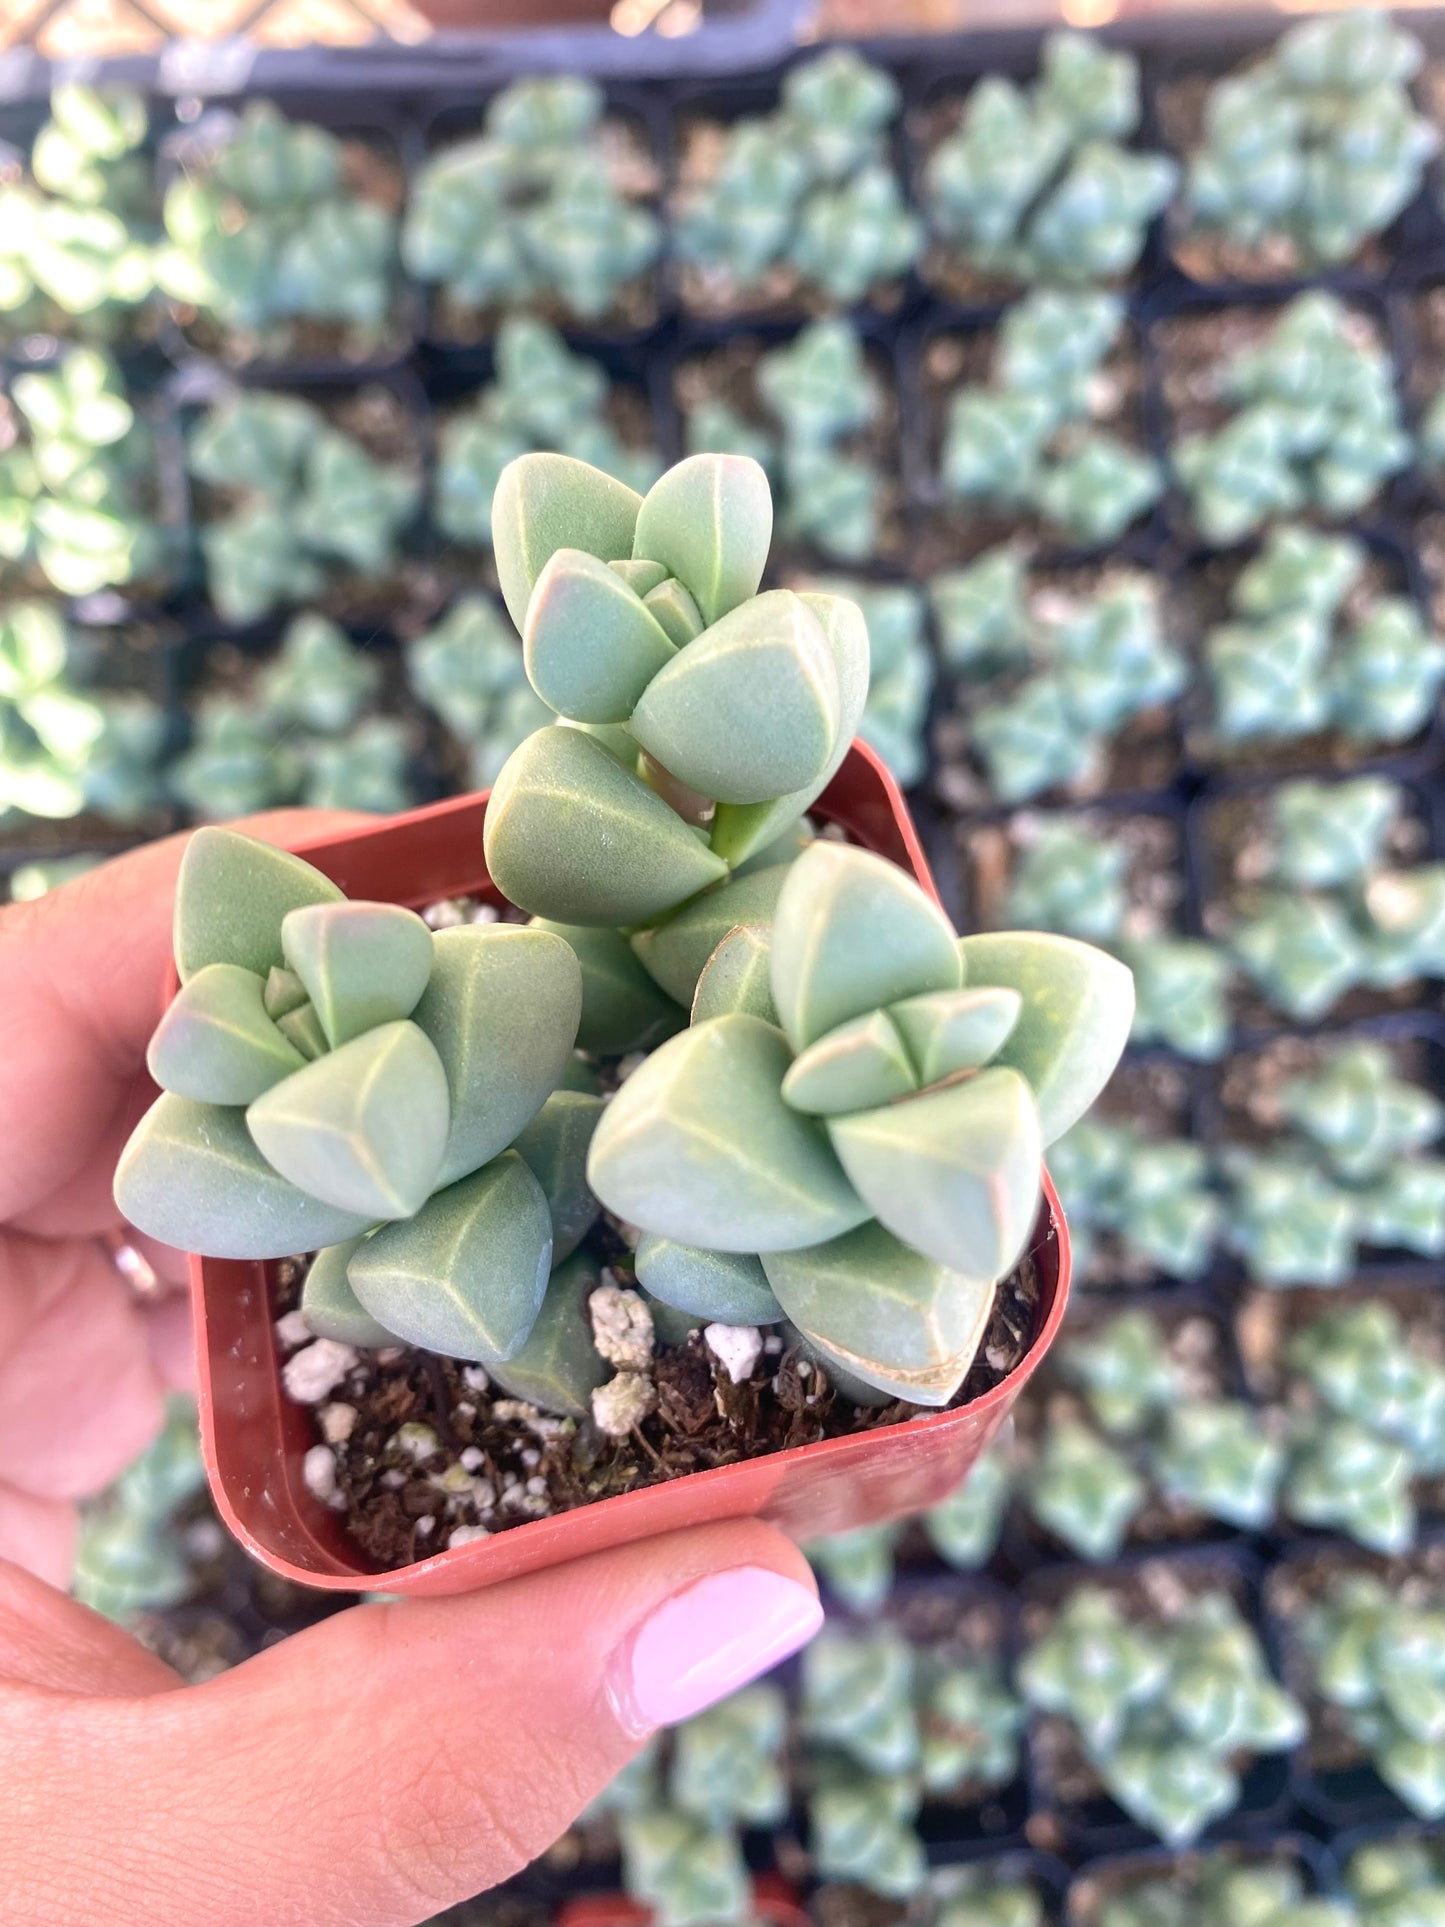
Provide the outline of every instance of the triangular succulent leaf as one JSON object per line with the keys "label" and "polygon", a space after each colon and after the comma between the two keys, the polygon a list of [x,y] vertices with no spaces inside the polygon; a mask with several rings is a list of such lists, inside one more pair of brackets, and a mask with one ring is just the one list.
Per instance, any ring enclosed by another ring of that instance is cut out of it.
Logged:
{"label": "triangular succulent leaf", "polygon": [[349,1260],[366,1240],[359,1238],[318,1251],[304,1279],[299,1311],[312,1334],[363,1349],[380,1349],[400,1343],[396,1334],[388,1331],[360,1304],[348,1279]]}
{"label": "triangular succulent leaf", "polygon": [[680,1029],[686,1021],[686,1012],[660,989],[638,959],[627,939],[617,931],[597,926],[568,925],[534,917],[531,927],[550,931],[568,942],[578,960],[582,984],[582,1011],[576,1039],[579,1049],[601,1055],[622,1055],[636,1049],[648,1049]]}
{"label": "triangular succulent leaf", "polygon": [[554,553],[537,581],[528,606],[523,634],[525,669],[535,691],[556,713],[578,721],[596,724],[625,724],[649,683],[677,653],[666,632],[641,599],[611,567],[584,551],[568,547]]}
{"label": "triangular succulent leaf", "polygon": [[205,966],[185,983],[162,1017],[150,1043],[146,1062],[153,1080],[164,1090],[206,1103],[245,1105],[306,1062],[264,1010],[264,982],[257,974],[230,963]]}
{"label": "triangular succulent leaf", "polygon": [[636,558],[662,562],[690,591],[708,626],[756,594],[768,556],[773,526],[772,498],[765,470],[750,457],[699,453],[672,467],[651,487],[637,514],[633,552]]}
{"label": "triangular succulent leaf", "polygon": [[637,1280],[649,1295],[671,1308],[707,1323],[735,1325],[764,1325],[778,1322],[784,1315],[767,1282],[761,1259],[754,1254],[712,1251],[648,1233],[639,1242],[635,1256]]}
{"label": "triangular succulent leaf", "polygon": [[553,1264],[570,1256],[596,1221],[601,1209],[587,1182],[586,1163],[591,1140],[605,1106],[602,1097],[558,1089],[549,1096],[540,1110],[513,1143],[544,1191],[553,1223]]}
{"label": "triangular succulent leaf", "polygon": [[741,923],[730,931],[715,948],[697,981],[691,1008],[691,1022],[696,1025],[731,1012],[745,1012],[776,1026],[777,1015],[772,996],[770,968],[770,925],[763,923]]}
{"label": "triangular succulent leaf", "polygon": [[783,1081],[783,1097],[793,1108],[813,1115],[830,1116],[883,1106],[918,1088],[913,1065],[902,1038],[885,1011],[876,1010],[846,1023],[825,1034],[794,1059]]}
{"label": "triangular succulent leaf", "polygon": [[595,1260],[588,1253],[579,1253],[554,1268],[533,1327],[523,1347],[507,1361],[493,1361],[487,1366],[493,1382],[509,1396],[535,1404],[545,1411],[578,1418],[589,1417],[591,1393],[611,1376],[611,1369],[596,1350],[587,1302],[602,1280]]}
{"label": "triangular succulent leaf", "polygon": [[703,970],[721,942],[736,926],[764,924],[770,920],[788,871],[781,866],[727,881],[702,894],[671,917],[652,928],[638,932],[631,940],[635,956],[663,990],[678,1003],[690,1006]]}
{"label": "triangular succulent leaf", "polygon": [[533,588],[552,555],[560,548],[581,549],[605,562],[630,558],[641,497],[606,473],[574,458],[551,452],[531,452],[512,460],[502,472],[494,494],[491,523],[494,556],[503,599],[519,633],[523,631]]}
{"label": "triangular succulent leaf", "polygon": [[928,993],[890,1006],[889,1013],[905,1043],[921,1085],[928,1085],[962,1071],[976,1069],[992,1060],[1017,1023],[1023,1003],[1018,992],[1004,988],[967,986],[958,990]]}
{"label": "triangular succulent leaf", "polygon": [[349,901],[338,904],[307,906],[289,913],[282,922],[281,941],[287,963],[305,988],[332,1049],[374,1027],[409,1016],[423,993],[432,967],[432,933],[418,915],[395,904]]}
{"label": "triangular succulent leaf", "polygon": [[208,825],[192,833],[183,856],[177,880],[174,916],[174,953],[178,972],[183,983],[208,964],[222,962],[238,965],[265,977],[271,968],[283,962],[280,933],[282,920],[289,911],[302,905],[341,902],[343,893],[320,872],[295,855],[236,831]]}

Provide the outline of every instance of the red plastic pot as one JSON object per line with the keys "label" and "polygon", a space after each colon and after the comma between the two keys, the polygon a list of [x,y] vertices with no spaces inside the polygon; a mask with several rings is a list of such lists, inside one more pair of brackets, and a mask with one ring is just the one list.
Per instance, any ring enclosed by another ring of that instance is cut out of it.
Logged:
{"label": "red plastic pot", "polygon": [[[191,1264],[203,1448],[215,1505],[231,1530],[252,1554],[284,1578],[318,1588],[438,1595],[474,1589],[667,1531],[737,1517],[761,1515],[799,1541],[848,1530],[932,1505],[955,1488],[983,1452],[1052,1342],[1063,1319],[1070,1281],[1069,1240],[1056,1195],[1047,1179],[1032,1251],[1043,1285],[1039,1333],[1010,1377],[965,1407],[855,1436],[844,1436],[691,1475],[520,1526],[388,1572],[367,1567],[336,1514],[308,1493],[302,1477],[302,1457],[315,1440],[312,1414],[286,1398],[281,1387],[266,1264],[192,1257]],[[448,896],[474,894],[500,901],[485,871],[482,833],[487,797],[476,794],[415,811],[345,835],[300,845],[301,852],[349,895],[418,907]],[[936,896],[930,872],[902,796],[885,767],[866,745],[858,744],[811,813],[840,826],[856,841],[908,869]]]}
{"label": "red plastic pot", "polygon": [[[557,1915],[557,1927],[650,1927],[655,1917],[649,1909],[624,1894],[582,1896],[565,1904]],[[761,1875],[753,1884],[753,1909],[755,1919],[769,1927],[811,1927],[810,1917],[792,1886],[778,1874]]]}

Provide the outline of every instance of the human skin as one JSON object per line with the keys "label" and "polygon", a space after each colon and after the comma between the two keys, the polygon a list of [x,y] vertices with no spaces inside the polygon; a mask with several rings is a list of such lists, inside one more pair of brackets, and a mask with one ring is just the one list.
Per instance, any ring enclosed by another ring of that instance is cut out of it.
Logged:
{"label": "human skin", "polygon": [[[159,1284],[140,1296],[115,1266],[115,1159],[145,1101],[144,1052],[162,1005],[180,837],[140,850],[35,902],[0,909],[0,1884],[5,1919],[43,1927],[408,1927],[514,1873],[549,1845],[630,1758],[644,1735],[729,1692],[810,1638],[819,1619],[808,1565],[784,1538],[751,1520],[652,1539],[468,1597],[358,1607],[333,1616],[204,1685],[191,1687],[115,1625],[66,1597],[79,1499],[103,1487],[159,1431],[166,1387],[184,1382],[190,1352],[178,1254],[136,1239]],[[240,826],[278,843],[295,844],[360,819],[285,811]]]}

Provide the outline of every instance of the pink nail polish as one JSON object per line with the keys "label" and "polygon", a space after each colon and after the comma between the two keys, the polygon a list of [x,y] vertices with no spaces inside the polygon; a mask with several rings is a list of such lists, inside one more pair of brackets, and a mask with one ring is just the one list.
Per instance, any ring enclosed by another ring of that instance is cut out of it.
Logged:
{"label": "pink nail polish", "polygon": [[744,1686],[806,1644],[822,1625],[823,1611],[811,1590],[769,1569],[745,1567],[707,1576],[665,1602],[637,1630],[611,1682],[614,1706],[623,1724],[637,1737],[688,1718]]}

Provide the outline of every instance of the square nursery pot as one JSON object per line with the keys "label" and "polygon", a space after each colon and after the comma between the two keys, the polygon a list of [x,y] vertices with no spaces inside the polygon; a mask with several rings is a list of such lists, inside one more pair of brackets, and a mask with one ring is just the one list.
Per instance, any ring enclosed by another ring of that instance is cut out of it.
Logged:
{"label": "square nursery pot", "polygon": [[[761,1516],[797,1540],[845,1531],[925,1508],[956,1487],[984,1451],[1055,1337],[1064,1316],[1071,1271],[1067,1228],[1048,1176],[1030,1251],[1041,1281],[1039,1328],[1027,1353],[1009,1376],[968,1405],[857,1435],[846,1435],[689,1475],[516,1527],[387,1572],[369,1567],[336,1515],[307,1491],[301,1472],[305,1452],[315,1441],[312,1414],[284,1395],[273,1325],[270,1267],[262,1262],[190,1258],[202,1441],[213,1498],[229,1529],[262,1564],[295,1583],[331,1590],[439,1595],[480,1588],[649,1536],[738,1517]],[[448,896],[475,895],[501,903],[483,862],[484,795],[470,795],[419,809],[350,833],[301,845],[300,852],[352,897],[398,902],[416,909]],[[868,746],[857,744],[810,814],[908,870],[935,896],[929,869],[902,796],[885,767]]]}

